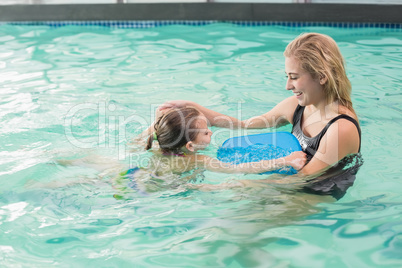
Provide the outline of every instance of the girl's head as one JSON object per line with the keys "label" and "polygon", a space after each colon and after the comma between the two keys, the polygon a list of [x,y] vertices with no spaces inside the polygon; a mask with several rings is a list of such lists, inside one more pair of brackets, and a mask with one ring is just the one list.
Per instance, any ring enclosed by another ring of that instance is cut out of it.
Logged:
{"label": "girl's head", "polygon": [[301,35],[291,42],[285,49],[284,56],[288,58],[293,58],[299,62],[301,68],[309,73],[314,78],[323,81],[323,88],[327,103],[331,103],[337,101],[342,105],[353,111],[350,93],[351,95],[351,84],[346,75],[343,58],[335,41],[327,35],[315,33],[307,33]]}
{"label": "girl's head", "polygon": [[[199,149],[204,148],[210,143],[212,132],[208,129],[206,119],[197,109],[190,107],[178,108],[169,110],[168,112],[161,116],[154,126],[155,130],[155,134],[161,151],[165,153],[178,153],[182,152],[184,148],[190,151],[195,151]],[[148,138],[148,142],[146,148],[147,150],[151,148],[154,137],[154,133]]]}

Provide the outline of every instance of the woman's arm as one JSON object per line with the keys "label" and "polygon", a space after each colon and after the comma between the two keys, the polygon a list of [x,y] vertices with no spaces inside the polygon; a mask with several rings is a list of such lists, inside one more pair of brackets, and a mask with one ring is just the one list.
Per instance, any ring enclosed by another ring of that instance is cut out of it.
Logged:
{"label": "woman's arm", "polygon": [[294,152],[288,156],[276,159],[268,160],[263,160],[258,162],[242,163],[237,165],[233,165],[229,163],[225,163],[213,158],[203,155],[196,155],[196,161],[197,165],[203,165],[204,168],[211,171],[227,173],[261,173],[266,172],[271,170],[275,170],[285,166],[291,166],[298,170],[304,166],[306,162],[306,156],[304,152],[298,151],[300,152]]}
{"label": "woman's arm", "polygon": [[297,99],[293,96],[286,99],[281,102],[268,112],[262,115],[250,118],[242,121],[236,118],[219,113],[202,106],[194,102],[181,100],[171,101],[166,102],[159,108],[162,110],[169,109],[175,107],[193,106],[194,107],[204,114],[204,115],[208,120],[210,125],[214,126],[230,128],[261,128],[276,127],[288,122],[292,123],[293,114],[297,106]]}
{"label": "woman's arm", "polygon": [[331,125],[327,132],[323,137],[321,141],[318,149],[314,156],[311,160],[304,168],[300,170],[300,173],[304,175],[311,175],[320,173],[323,170],[335,164],[346,156],[358,152],[359,148],[359,134],[355,125],[351,122],[345,119],[340,119]]}
{"label": "woman's arm", "polygon": [[187,107],[193,107],[200,111],[207,119],[208,123],[212,126],[215,126],[229,128],[238,128],[242,127],[242,122],[236,118],[219,113],[215,111],[209,109],[199,104],[192,101],[182,100],[176,100],[172,101],[168,101],[163,104],[159,107],[162,111],[168,109],[178,107],[176,108]]}
{"label": "woman's arm", "polygon": [[282,101],[269,111],[262,115],[258,116],[242,121],[245,128],[259,128],[278,127],[282,125],[290,123],[293,124],[293,115],[298,104],[297,99],[293,96],[289,97]]}

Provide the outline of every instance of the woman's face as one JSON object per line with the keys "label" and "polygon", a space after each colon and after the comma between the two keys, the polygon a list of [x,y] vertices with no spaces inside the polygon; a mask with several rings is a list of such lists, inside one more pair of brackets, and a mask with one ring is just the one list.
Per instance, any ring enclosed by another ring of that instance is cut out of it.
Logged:
{"label": "woman's face", "polygon": [[201,115],[197,121],[197,131],[198,133],[195,140],[193,141],[192,141],[197,150],[205,149],[209,144],[210,144],[211,140],[212,131],[208,129],[207,121],[205,117]]}
{"label": "woman's face", "polygon": [[298,100],[300,106],[313,105],[317,106],[320,102],[325,101],[325,97],[323,87],[320,83],[320,78],[313,78],[310,73],[302,69],[300,64],[298,60],[293,57],[286,57],[285,62],[285,70],[287,77],[286,89],[292,91]]}

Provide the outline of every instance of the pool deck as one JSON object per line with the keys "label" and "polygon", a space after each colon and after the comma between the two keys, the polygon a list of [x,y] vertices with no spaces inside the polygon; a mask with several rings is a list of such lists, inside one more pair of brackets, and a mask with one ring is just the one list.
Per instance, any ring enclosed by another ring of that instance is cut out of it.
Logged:
{"label": "pool deck", "polygon": [[358,4],[274,4],[252,3],[155,3],[153,4],[82,4],[60,5],[6,5],[0,6],[0,21],[67,21],[132,20],[203,20],[230,21],[278,21],[301,22],[343,22],[360,23],[364,22],[371,23],[402,23],[402,5]]}

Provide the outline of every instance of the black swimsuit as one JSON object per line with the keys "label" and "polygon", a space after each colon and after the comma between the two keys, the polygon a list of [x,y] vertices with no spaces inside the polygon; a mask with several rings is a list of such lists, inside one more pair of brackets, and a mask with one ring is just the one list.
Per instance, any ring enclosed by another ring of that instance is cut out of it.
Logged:
{"label": "black swimsuit", "polygon": [[303,132],[301,128],[301,121],[305,107],[298,105],[293,116],[293,125],[292,132],[299,141],[303,150],[307,155],[308,162],[310,161],[317,151],[322,138],[333,123],[340,119],[345,119],[355,124],[359,134],[359,153],[357,154],[347,156],[339,161],[337,164],[331,167],[318,177],[315,178],[309,181],[309,185],[304,187],[303,191],[318,194],[331,195],[338,199],[342,197],[346,192],[346,191],[353,183],[355,179],[355,176],[359,168],[363,163],[360,152],[361,138],[361,131],[359,125],[356,120],[349,116],[342,114],[332,119],[322,130],[319,134],[314,137],[307,137]]}
{"label": "black swimsuit", "polygon": [[[295,111],[293,118],[293,124],[292,133],[299,141],[303,150],[307,155],[310,160],[314,155],[318,149],[320,142],[322,138],[325,134],[330,126],[336,121],[340,119],[345,119],[350,121],[356,125],[359,135],[359,141],[361,138],[361,131],[359,126],[356,120],[349,116],[344,114],[342,114],[332,119],[322,130],[319,134],[314,137],[307,137],[303,132],[301,128],[301,120],[305,107],[298,105]],[[360,151],[360,142],[359,144],[359,153]]]}

